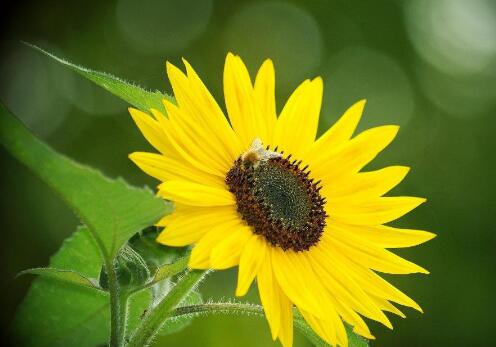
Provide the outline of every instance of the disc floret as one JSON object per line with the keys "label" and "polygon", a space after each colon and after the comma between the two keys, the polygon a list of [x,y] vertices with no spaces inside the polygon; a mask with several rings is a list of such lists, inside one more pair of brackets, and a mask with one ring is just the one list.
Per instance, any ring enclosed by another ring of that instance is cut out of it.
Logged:
{"label": "disc floret", "polygon": [[317,244],[326,224],[325,201],[320,194],[320,182],[315,182],[310,177],[310,172],[307,166],[300,168],[301,162],[292,158],[291,154],[284,156],[284,151],[278,152],[276,147],[272,152],[268,145],[265,149],[260,140],[256,139],[249,150],[241,155],[235,162],[225,178],[230,191],[236,196],[237,209],[243,219],[253,228],[253,232],[263,236],[274,246],[278,246],[285,250],[304,251]]}

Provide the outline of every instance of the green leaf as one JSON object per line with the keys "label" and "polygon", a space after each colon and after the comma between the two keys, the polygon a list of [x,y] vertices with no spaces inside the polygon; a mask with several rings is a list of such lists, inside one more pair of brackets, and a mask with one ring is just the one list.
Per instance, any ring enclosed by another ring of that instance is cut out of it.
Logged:
{"label": "green leaf", "polygon": [[124,243],[137,232],[155,222],[162,216],[171,211],[171,206],[165,204],[163,200],[156,198],[149,190],[132,187],[125,183],[122,179],[112,180],[105,177],[99,172],[86,166],[79,164],[55,151],[35,137],[0,103],[0,141],[11,154],[24,164],[56,191],[75,212],[89,228],[95,239],[107,263],[110,263]]}
{"label": "green leaf", "polygon": [[[62,282],[57,279],[41,276],[35,279],[24,300],[19,307],[14,323],[15,336],[20,340],[22,346],[35,346],[39,347],[50,346],[71,346],[92,347],[103,344],[108,340],[109,326],[109,303],[108,296],[103,292],[84,287]],[[65,241],[60,249],[50,260],[50,267],[65,270],[76,271],[84,276],[96,278],[99,273],[102,262],[99,250],[94,240],[86,227],[80,227],[76,233]]]}
{"label": "green leaf", "polygon": [[[56,347],[72,346],[77,347],[92,347],[105,344],[109,338],[110,320],[109,297],[107,293],[100,290],[95,290],[56,278],[50,272],[40,271],[47,275],[36,278],[19,308],[14,321],[14,330],[21,346]],[[100,273],[102,261],[98,247],[87,227],[80,227],[76,233],[65,241],[57,253],[51,258],[49,266],[62,273],[76,273],[85,278],[96,278]],[[139,324],[152,303],[152,290],[144,290],[132,295],[129,300],[128,329],[128,337]],[[160,334],[175,332],[183,328],[191,321],[191,317],[180,317],[174,320],[168,321],[161,330]],[[179,306],[201,304],[201,296],[193,291]],[[165,295],[172,287],[170,280],[166,279],[160,283],[167,283],[167,286],[161,288]],[[31,274],[39,271],[25,270]]]}
{"label": "green leaf", "polygon": [[162,100],[166,98],[173,101],[172,97],[159,91],[148,91],[132,83],[123,80],[107,73],[96,71],[80,66],[74,64],[64,59],[58,57],[53,54],[46,51],[39,47],[29,43],[25,43],[25,44],[51,58],[62,65],[74,71],[115,95],[130,104],[143,111],[148,111],[152,108],[165,112]]}
{"label": "green leaf", "polygon": [[98,290],[102,290],[102,288],[98,285],[98,281],[94,279],[89,278],[77,272],[72,270],[68,270],[52,268],[32,268],[34,269],[29,269],[19,272],[18,276],[29,274],[35,275],[39,275],[56,279],[69,283]]}
{"label": "green leaf", "polygon": [[151,284],[157,283],[162,280],[176,275],[182,271],[187,268],[189,257],[183,257],[170,264],[164,264],[158,268],[154,276],[153,276]]}
{"label": "green leaf", "polygon": [[[141,290],[145,288],[150,288],[155,289],[152,287],[160,288],[159,291],[161,293],[166,293],[168,290],[162,288],[164,285],[159,283],[165,280],[170,280],[172,277],[177,275],[186,269],[190,257],[182,257],[171,263],[164,264],[157,266],[156,270],[154,274],[151,279],[140,287],[135,288],[135,292]],[[166,287],[170,286],[169,284],[165,284]]]}

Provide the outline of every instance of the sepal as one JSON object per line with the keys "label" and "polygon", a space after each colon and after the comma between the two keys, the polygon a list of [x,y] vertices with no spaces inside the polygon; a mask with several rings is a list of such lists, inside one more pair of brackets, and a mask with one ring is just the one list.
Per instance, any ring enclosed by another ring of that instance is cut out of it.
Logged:
{"label": "sepal", "polygon": [[[146,263],[139,253],[138,253],[130,246],[127,243],[119,252],[113,262],[117,276],[118,282],[121,288],[129,288],[131,289],[140,286],[149,281],[150,275],[150,271]],[[102,266],[99,279],[99,284],[103,289],[108,289],[108,277],[106,267]]]}

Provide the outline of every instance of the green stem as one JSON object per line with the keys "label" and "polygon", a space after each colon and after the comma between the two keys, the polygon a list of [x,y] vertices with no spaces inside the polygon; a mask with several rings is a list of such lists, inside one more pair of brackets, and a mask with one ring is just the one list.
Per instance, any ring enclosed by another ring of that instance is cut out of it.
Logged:
{"label": "green stem", "polygon": [[182,316],[200,316],[204,314],[244,314],[249,315],[264,316],[263,307],[259,305],[246,303],[242,303],[230,302],[225,303],[219,302],[221,303],[209,303],[187,306],[180,307],[175,310],[172,315],[173,317]]}
{"label": "green stem", "polygon": [[167,318],[171,316],[172,312],[176,307],[188,294],[204,277],[207,271],[192,270],[186,273],[171,290],[166,297],[161,300],[158,304],[145,315],[141,324],[131,337],[127,347],[139,347],[148,346],[152,339],[159,330],[166,320]]}
{"label": "green stem", "polygon": [[128,295],[125,291],[121,290],[115,269],[111,262],[107,262],[106,267],[108,279],[108,287],[110,298],[111,329],[110,334],[110,347],[120,347],[124,345],[124,340],[126,323],[127,313],[127,303]]}
{"label": "green stem", "polygon": [[[181,316],[185,316],[192,317],[210,314],[218,314],[237,315],[241,314],[246,315],[251,315],[264,317],[263,307],[255,304],[243,303],[230,302],[226,303],[207,303],[203,304],[180,307],[175,310],[172,316],[174,317]],[[315,346],[322,347],[330,346],[317,335],[313,331],[304,320],[300,313],[295,309],[293,310],[294,316],[294,326],[308,338]]]}
{"label": "green stem", "polygon": [[[203,304],[180,307],[173,311],[172,317],[177,317],[181,316],[193,318],[199,316],[211,314],[250,315],[264,317],[263,307],[255,304],[230,302],[226,303],[207,303]],[[297,309],[293,309],[294,319],[294,325],[314,346],[321,347],[329,347],[329,345],[316,334],[306,322]],[[352,332],[352,329],[348,326],[346,326],[349,340],[349,347],[365,347],[370,346],[366,340]]]}

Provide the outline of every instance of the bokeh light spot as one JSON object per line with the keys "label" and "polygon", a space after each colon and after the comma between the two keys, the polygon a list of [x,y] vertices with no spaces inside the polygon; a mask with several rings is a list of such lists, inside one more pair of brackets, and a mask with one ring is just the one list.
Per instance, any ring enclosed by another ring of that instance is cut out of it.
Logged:
{"label": "bokeh light spot", "polygon": [[484,0],[439,0],[435,1],[425,0],[407,2],[406,11],[406,21],[408,33],[418,53],[427,61],[446,73],[456,74],[476,72],[489,64],[496,57],[496,2]]}
{"label": "bokeh light spot", "polygon": [[311,15],[302,9],[292,4],[277,2],[264,3],[260,2],[245,6],[229,20],[225,30],[225,39],[226,49],[242,56],[249,66],[253,68],[269,57],[274,60],[276,67],[276,76],[278,84],[278,92],[287,92],[302,80],[307,78],[320,65],[322,53],[322,35],[317,23]]}
{"label": "bokeh light spot", "polygon": [[145,1],[125,0],[119,0],[116,9],[116,19],[118,27],[129,43],[137,49],[150,53],[157,53],[180,50],[188,46],[190,42],[200,36],[204,31],[209,21],[213,7],[211,0],[196,1],[192,0],[149,0]]}
{"label": "bokeh light spot", "polygon": [[3,83],[2,84],[1,97],[12,112],[18,117],[32,130],[38,134],[47,136],[54,132],[67,116],[70,106],[64,99],[60,93],[60,86],[70,84],[69,72],[58,68],[44,57],[34,52],[21,48],[11,54],[1,67]]}
{"label": "bokeh light spot", "polygon": [[321,129],[326,129],[350,106],[361,99],[367,99],[367,105],[365,111],[366,116],[361,119],[360,129],[386,124],[397,124],[403,126],[408,123],[414,112],[414,96],[410,81],[400,65],[390,57],[365,47],[356,46],[347,48],[339,52],[330,59],[323,70],[324,84],[324,97],[321,121]]}

